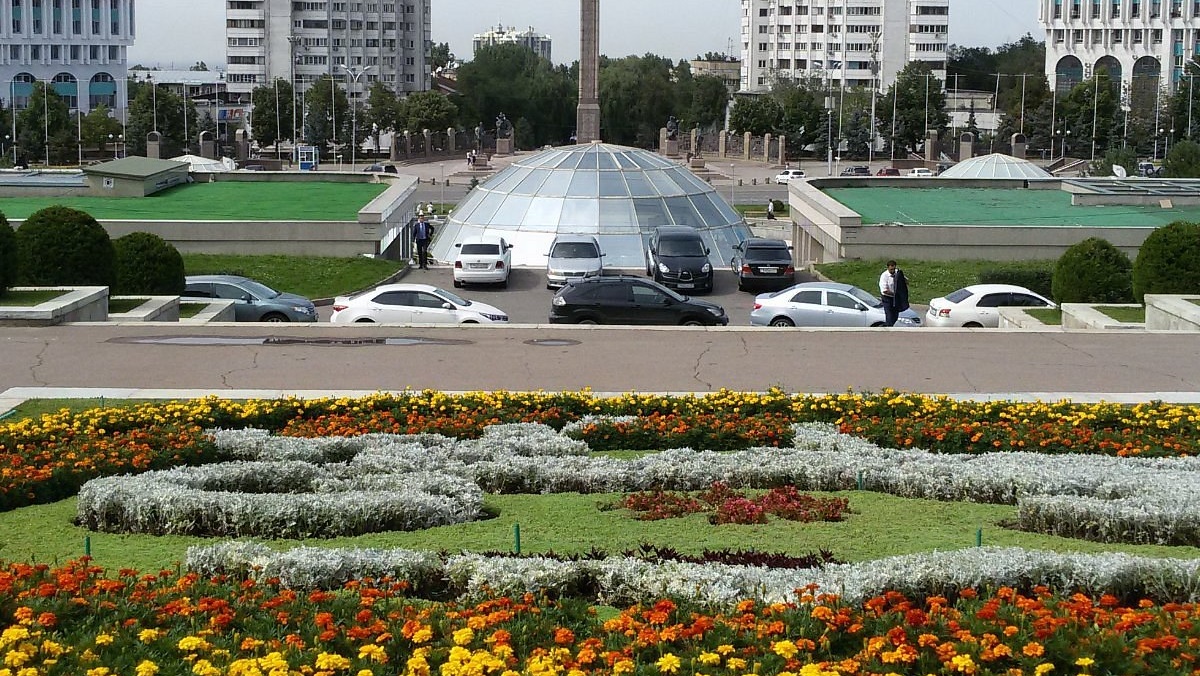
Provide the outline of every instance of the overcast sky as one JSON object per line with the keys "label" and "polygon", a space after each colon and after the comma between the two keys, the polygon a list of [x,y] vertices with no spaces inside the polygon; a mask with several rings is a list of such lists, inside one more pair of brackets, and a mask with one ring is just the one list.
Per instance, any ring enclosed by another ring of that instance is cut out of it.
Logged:
{"label": "overcast sky", "polygon": [[[676,59],[689,59],[709,51],[739,54],[740,0],[601,0],[601,53],[614,57],[652,53]],[[433,0],[432,37],[435,43],[449,42],[452,52],[461,57],[470,57],[472,35],[499,25],[524,29],[530,27],[553,38],[553,58],[558,63],[570,63],[578,59],[579,3],[569,0]],[[129,51],[130,64],[183,69],[202,59],[211,67],[224,63],[224,3],[220,0],[141,0],[137,6],[137,41]],[[994,47],[1031,33],[1039,40],[1044,37],[1038,26],[1038,0],[951,0],[950,42],[962,45]]]}

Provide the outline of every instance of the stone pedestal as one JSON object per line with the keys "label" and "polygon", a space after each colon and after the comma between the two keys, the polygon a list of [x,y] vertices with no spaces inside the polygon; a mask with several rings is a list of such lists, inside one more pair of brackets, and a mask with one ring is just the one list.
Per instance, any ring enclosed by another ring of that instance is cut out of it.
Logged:
{"label": "stone pedestal", "polygon": [[663,142],[662,149],[664,155],[669,158],[677,158],[680,156],[679,151],[679,143],[677,139],[668,139]]}
{"label": "stone pedestal", "polygon": [[693,156],[689,162],[689,167],[692,169],[701,169],[705,168],[705,161],[703,157]]}
{"label": "stone pedestal", "polygon": [[511,138],[498,138],[496,142],[496,155],[501,156],[508,156],[513,154],[513,142]]}

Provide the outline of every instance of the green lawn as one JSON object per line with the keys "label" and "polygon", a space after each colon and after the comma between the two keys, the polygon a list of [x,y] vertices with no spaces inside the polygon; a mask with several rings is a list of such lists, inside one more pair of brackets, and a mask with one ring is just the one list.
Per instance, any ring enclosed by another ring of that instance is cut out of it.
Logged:
{"label": "green lawn", "polygon": [[1102,313],[1122,323],[1145,323],[1145,306],[1133,307],[1127,307],[1105,306],[1095,306]]}
{"label": "green lawn", "polygon": [[9,290],[0,296],[0,306],[19,307],[29,307],[34,306],[62,295],[62,291],[17,291]]}
{"label": "green lawn", "polygon": [[1060,309],[1056,308],[1027,308],[1025,312],[1044,324],[1057,326],[1062,324],[1062,313]]}
{"label": "green lawn", "polygon": [[[928,304],[930,299],[943,296],[962,287],[979,283],[978,274],[984,270],[1007,269],[1053,269],[1054,261],[1001,262],[969,260],[965,261],[899,261],[899,267],[904,271],[909,284],[911,303]],[[855,285],[877,295],[879,276],[885,268],[886,260],[859,260],[815,265],[816,269],[825,276],[836,281]]]}
{"label": "green lawn", "polygon": [[[894,555],[971,547],[980,528],[984,545],[1015,546],[1064,552],[1118,551],[1157,557],[1200,558],[1200,550],[1194,547],[1118,546],[1012,531],[998,524],[1014,515],[1015,507],[909,499],[867,492],[852,491],[835,494],[849,499],[852,512],[844,522],[806,524],[780,520],[763,525],[709,525],[704,515],[656,521],[637,521],[625,510],[602,510],[599,505],[613,501],[617,495],[490,495],[485,498],[486,509],[498,516],[488,520],[410,532],[393,532],[327,540],[277,541],[279,548],[299,546],[382,548],[405,548],[451,552],[512,551],[514,524],[520,525],[522,552],[584,553],[594,547],[617,553],[646,542],[694,554],[706,549],[752,549],[801,555],[828,548],[839,560],[864,561]],[[126,568],[151,571],[172,567],[184,558],[187,546],[211,544],[211,539],[175,536],[152,536],[94,533],[72,525],[76,503],[74,498],[47,505],[28,507],[0,514],[0,556],[9,561],[60,562],[83,554],[87,537],[96,563],[111,570]]]}
{"label": "green lawn", "polygon": [[245,256],[202,254],[183,254],[185,269],[187,275],[212,274],[231,274],[242,275],[259,281],[278,290],[297,294],[312,299],[329,298],[369,287],[398,272],[403,266],[401,262],[361,257],[351,258],[279,256]]}
{"label": "green lawn", "polygon": [[389,185],[381,183],[286,182],[218,182],[182,185],[147,197],[135,198],[82,197],[36,198],[4,198],[0,203],[0,211],[9,219],[24,219],[36,211],[52,205],[61,205],[85,211],[98,220],[199,220],[269,221],[280,220],[335,221],[356,221],[358,211],[384,191]]}

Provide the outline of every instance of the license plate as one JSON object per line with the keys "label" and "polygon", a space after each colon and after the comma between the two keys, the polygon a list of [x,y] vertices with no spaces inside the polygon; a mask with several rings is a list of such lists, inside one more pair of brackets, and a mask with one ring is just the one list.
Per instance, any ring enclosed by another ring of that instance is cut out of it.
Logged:
{"label": "license plate", "polygon": [[778,272],[778,268],[774,267],[760,267],[759,270],[760,273],[769,274],[774,274]]}
{"label": "license plate", "polygon": [[689,289],[694,288],[694,284],[692,283],[680,283],[679,285],[678,283],[678,288],[683,289]]}
{"label": "license plate", "polygon": [[490,266],[486,263],[470,263],[469,266],[470,269],[486,269]]}

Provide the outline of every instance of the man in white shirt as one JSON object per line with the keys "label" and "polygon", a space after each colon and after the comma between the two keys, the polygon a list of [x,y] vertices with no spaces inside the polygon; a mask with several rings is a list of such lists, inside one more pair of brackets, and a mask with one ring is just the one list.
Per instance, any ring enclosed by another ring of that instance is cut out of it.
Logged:
{"label": "man in white shirt", "polygon": [[886,269],[882,273],[879,280],[879,287],[887,326],[894,326],[898,318],[899,312],[896,301],[896,275],[897,265],[895,260],[889,260],[886,265]]}

